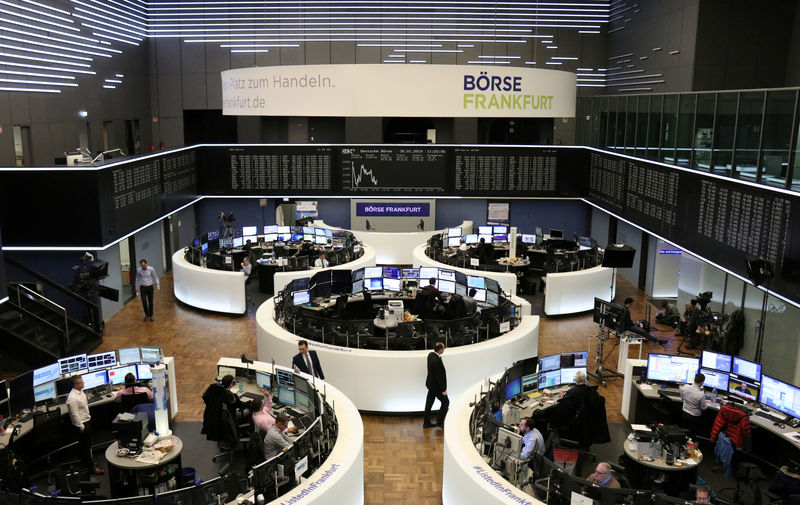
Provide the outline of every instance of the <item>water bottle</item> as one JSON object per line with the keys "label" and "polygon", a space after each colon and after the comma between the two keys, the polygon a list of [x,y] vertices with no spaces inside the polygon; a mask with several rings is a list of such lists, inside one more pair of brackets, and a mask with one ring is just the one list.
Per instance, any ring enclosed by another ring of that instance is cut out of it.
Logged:
{"label": "water bottle", "polygon": [[712,396],[711,394],[712,401],[713,403],[717,403],[717,391],[715,387],[712,391]]}
{"label": "water bottle", "polygon": [[238,388],[239,392],[240,395],[244,393],[244,384],[240,380]]}
{"label": "water bottle", "polygon": [[651,439],[649,446],[649,456],[654,457],[656,456],[655,447],[655,440],[653,439]]}

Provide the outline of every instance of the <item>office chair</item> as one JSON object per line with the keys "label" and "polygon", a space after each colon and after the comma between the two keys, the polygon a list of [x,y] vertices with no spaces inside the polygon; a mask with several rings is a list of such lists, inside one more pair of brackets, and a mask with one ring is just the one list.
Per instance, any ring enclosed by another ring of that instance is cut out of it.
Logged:
{"label": "office chair", "polygon": [[139,404],[152,403],[148,397],[147,393],[136,393],[132,394],[121,395],[121,400],[122,408],[124,412],[130,412],[133,407]]}
{"label": "office chair", "polygon": [[434,297],[425,291],[418,290],[415,300],[415,305],[414,309],[420,318],[424,320],[430,318],[433,312],[434,302]]}
{"label": "office chair", "polygon": [[80,472],[76,471],[57,472],[55,483],[56,489],[60,490],[62,496],[94,497],[96,492],[100,485],[98,481],[93,479],[85,480],[80,480]]}
{"label": "office chair", "polygon": [[[66,447],[60,447],[50,451],[54,444],[60,440],[62,436],[61,427],[61,413],[58,409],[41,412],[35,412],[33,418],[33,453],[44,453],[41,457],[29,463],[28,467],[35,468],[38,462],[44,460],[47,467],[48,482],[52,484],[52,473],[53,467],[52,458],[55,453]],[[68,447],[74,444],[68,444]]]}
{"label": "office chair", "polygon": [[382,306],[379,304],[373,304],[372,294],[368,291],[364,290],[362,292],[363,300],[366,307],[368,317],[373,318],[376,314],[376,310]]}
{"label": "office chair", "polygon": [[346,307],[348,302],[348,295],[344,294],[346,295],[341,295],[337,297],[335,304],[334,312],[333,317],[337,318],[341,318]]}

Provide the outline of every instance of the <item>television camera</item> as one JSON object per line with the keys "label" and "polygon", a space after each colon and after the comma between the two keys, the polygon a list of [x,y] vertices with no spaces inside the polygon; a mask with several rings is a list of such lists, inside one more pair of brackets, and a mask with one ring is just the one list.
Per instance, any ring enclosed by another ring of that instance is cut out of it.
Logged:
{"label": "television camera", "polygon": [[233,212],[231,211],[227,214],[223,211],[221,211],[218,216],[220,228],[222,231],[221,238],[235,238],[235,234],[233,229],[231,225],[236,219]]}

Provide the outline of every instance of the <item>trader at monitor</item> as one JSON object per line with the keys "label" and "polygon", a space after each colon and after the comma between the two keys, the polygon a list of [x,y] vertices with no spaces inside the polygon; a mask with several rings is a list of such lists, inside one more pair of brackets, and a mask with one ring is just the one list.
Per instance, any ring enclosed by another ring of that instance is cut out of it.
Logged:
{"label": "trader at monitor", "polygon": [[328,268],[330,265],[329,261],[325,258],[325,253],[326,252],[322,251],[319,253],[319,257],[315,260],[314,267],[321,268]]}
{"label": "trader at monitor", "polygon": [[267,461],[293,445],[291,440],[285,432],[288,426],[289,418],[284,414],[279,414],[276,419],[274,425],[270,427],[264,439],[264,456]]}
{"label": "trader at monitor", "polygon": [[612,475],[611,471],[612,469],[609,463],[605,462],[600,462],[596,467],[595,472],[591,474],[586,479],[596,484],[601,487],[612,488],[621,488],[621,486],[617,479]]}
{"label": "trader at monitor", "polygon": [[707,406],[703,389],[703,385],[705,378],[704,373],[697,373],[694,378],[693,384],[686,384],[681,388],[682,410],[681,414],[683,423],[694,435],[698,435],[703,411]]}
{"label": "trader at monitor", "polygon": [[308,349],[308,344],[306,340],[300,340],[298,343],[298,349],[299,353],[294,356],[292,360],[292,367],[295,369],[323,380],[325,379],[325,377],[316,351]]}
{"label": "trader at monitor", "polygon": [[535,453],[540,453],[544,452],[544,440],[541,433],[535,426],[533,419],[527,417],[520,419],[519,428],[519,432],[522,437],[523,446],[518,459],[527,460]]}
{"label": "trader at monitor", "polygon": [[123,395],[131,395],[139,393],[143,393],[147,394],[148,399],[151,403],[154,398],[153,392],[150,388],[136,385],[136,376],[132,373],[125,374],[125,388],[117,392],[113,400],[120,403]]}

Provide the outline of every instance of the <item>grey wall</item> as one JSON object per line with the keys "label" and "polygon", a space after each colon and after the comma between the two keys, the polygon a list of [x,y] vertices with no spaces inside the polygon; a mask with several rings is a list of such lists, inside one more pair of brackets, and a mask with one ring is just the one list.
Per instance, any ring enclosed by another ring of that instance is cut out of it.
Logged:
{"label": "grey wall", "polygon": [[638,286],[640,267],[640,261],[642,261],[641,247],[642,231],[622,221],[619,221],[617,231],[617,243],[621,243],[632,246],[636,251],[634,261],[631,268],[621,268],[616,271],[633,284]]}
{"label": "grey wall", "polygon": [[135,259],[133,259],[131,268],[134,270],[139,267],[139,262],[143,259],[147,259],[148,265],[154,268],[159,277],[163,277],[165,268],[164,257],[163,234],[163,226],[162,221],[158,221],[150,226],[138,232],[134,235]]}
{"label": "grey wall", "polygon": [[120,252],[119,242],[103,251],[97,251],[96,256],[97,258],[108,262],[108,277],[102,281],[103,285],[111,287],[118,290],[120,295],[119,301],[115,302],[105,299],[101,299],[101,307],[103,320],[107,321],[119,310],[124,306],[122,287]]}
{"label": "grey wall", "polygon": [[599,246],[604,248],[608,244],[609,222],[610,216],[604,212],[593,207],[592,206],[591,217],[591,235],[597,242]]}

